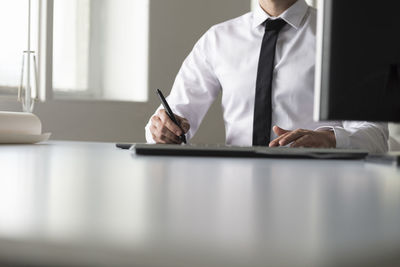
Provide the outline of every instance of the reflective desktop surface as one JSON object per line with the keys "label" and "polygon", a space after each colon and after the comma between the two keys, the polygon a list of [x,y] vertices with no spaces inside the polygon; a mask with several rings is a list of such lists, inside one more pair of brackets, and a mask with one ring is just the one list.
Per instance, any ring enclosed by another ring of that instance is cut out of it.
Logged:
{"label": "reflective desktop surface", "polygon": [[0,146],[0,264],[16,266],[121,266],[375,266],[400,266],[400,167],[367,163],[361,161],[260,159],[138,156],[130,151],[117,149],[114,144],[100,143],[52,142],[41,145]]}

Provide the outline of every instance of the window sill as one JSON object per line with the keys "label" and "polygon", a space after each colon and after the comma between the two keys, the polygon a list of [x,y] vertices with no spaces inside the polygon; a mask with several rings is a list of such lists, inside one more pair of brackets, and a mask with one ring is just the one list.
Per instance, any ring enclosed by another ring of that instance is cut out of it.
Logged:
{"label": "window sill", "polygon": [[72,101],[87,102],[118,103],[144,103],[148,102],[148,99],[142,100],[123,100],[119,99],[105,98],[100,96],[96,96],[96,95],[90,92],[73,92],[75,93],[67,92],[57,92],[57,91],[53,93],[53,99],[51,100],[64,101]]}
{"label": "window sill", "polygon": [[[44,101],[38,101],[38,103],[47,102],[57,101],[66,102],[81,102],[94,103],[92,102],[101,103],[122,103],[143,104],[149,101],[148,99],[144,100],[129,100],[109,99],[96,96],[92,93],[84,92],[73,92],[75,93],[67,92],[54,92],[52,98]],[[7,90],[0,90],[0,101],[11,102],[18,102],[17,93],[14,89],[13,91]]]}
{"label": "window sill", "polygon": [[[59,97],[55,96],[54,98],[49,101],[53,101],[65,102],[90,103],[113,103],[118,104],[116,103],[136,104],[144,104],[148,103],[148,99],[147,101],[124,100],[115,100],[111,99],[95,98],[89,98],[69,97]],[[48,100],[45,101],[48,102]]]}

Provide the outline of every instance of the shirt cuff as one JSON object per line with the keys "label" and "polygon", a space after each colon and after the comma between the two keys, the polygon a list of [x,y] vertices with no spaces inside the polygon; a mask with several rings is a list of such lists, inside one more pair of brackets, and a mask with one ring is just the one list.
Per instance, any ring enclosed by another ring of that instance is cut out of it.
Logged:
{"label": "shirt cuff", "polygon": [[145,130],[145,134],[146,140],[148,144],[154,144],[157,143],[153,140],[152,135],[149,128],[150,128],[150,122],[146,125]]}
{"label": "shirt cuff", "polygon": [[350,148],[350,139],[349,134],[345,129],[341,127],[323,126],[318,128],[314,130],[317,131],[333,131],[335,135],[336,143],[336,148]]}

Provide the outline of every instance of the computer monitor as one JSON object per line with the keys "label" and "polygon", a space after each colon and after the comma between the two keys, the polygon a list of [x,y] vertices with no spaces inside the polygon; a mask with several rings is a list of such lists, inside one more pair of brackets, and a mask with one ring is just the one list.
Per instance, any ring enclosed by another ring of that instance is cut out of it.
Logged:
{"label": "computer monitor", "polygon": [[319,120],[352,120],[369,121],[400,122],[400,0],[353,0],[349,1],[333,0],[319,0],[317,31],[317,52],[314,119]]}

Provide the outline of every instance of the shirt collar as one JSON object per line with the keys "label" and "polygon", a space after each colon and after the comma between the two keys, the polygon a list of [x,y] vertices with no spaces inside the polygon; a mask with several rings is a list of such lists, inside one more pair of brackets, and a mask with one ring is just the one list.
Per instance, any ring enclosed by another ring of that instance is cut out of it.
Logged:
{"label": "shirt collar", "polygon": [[[281,18],[287,22],[290,25],[296,29],[298,29],[299,28],[302,21],[307,12],[308,8],[309,8],[305,0],[299,0],[295,3],[288,9],[279,16],[279,18]],[[255,28],[259,26],[265,22],[268,18],[273,18],[264,11],[258,3],[255,10],[253,13],[253,28]]]}

